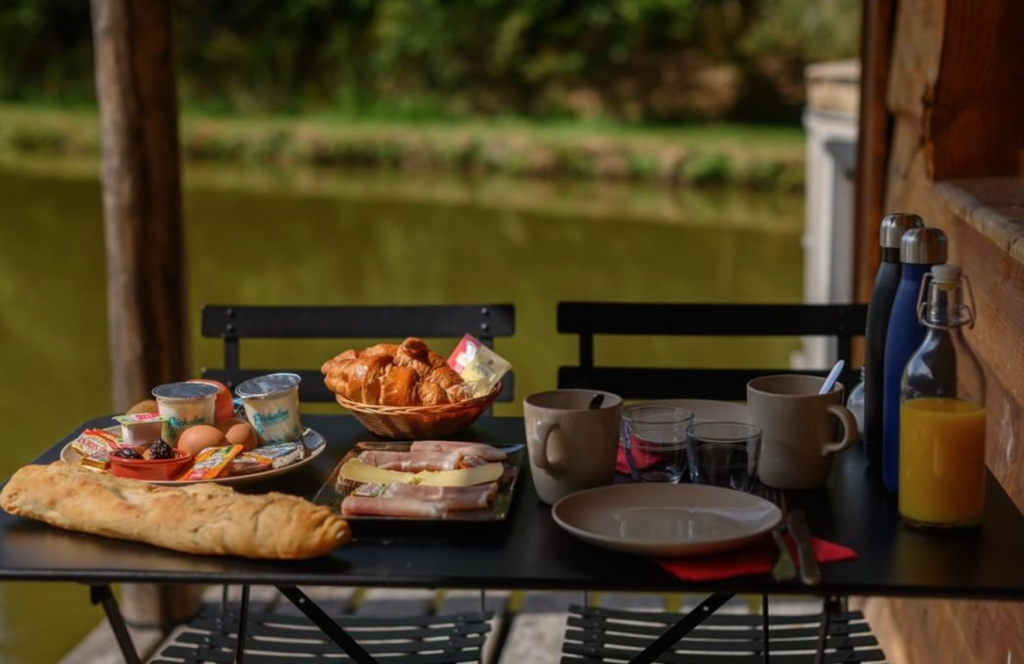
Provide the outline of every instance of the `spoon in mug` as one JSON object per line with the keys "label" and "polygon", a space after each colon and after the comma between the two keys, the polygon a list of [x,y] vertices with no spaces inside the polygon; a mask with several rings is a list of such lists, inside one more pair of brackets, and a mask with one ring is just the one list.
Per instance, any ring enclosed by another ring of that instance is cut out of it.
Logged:
{"label": "spoon in mug", "polygon": [[819,392],[819,395],[823,395],[829,393],[832,389],[838,378],[845,364],[844,360],[839,359],[829,373]]}
{"label": "spoon in mug", "polygon": [[588,405],[588,409],[598,409],[602,405],[604,398],[604,394],[596,393]]}

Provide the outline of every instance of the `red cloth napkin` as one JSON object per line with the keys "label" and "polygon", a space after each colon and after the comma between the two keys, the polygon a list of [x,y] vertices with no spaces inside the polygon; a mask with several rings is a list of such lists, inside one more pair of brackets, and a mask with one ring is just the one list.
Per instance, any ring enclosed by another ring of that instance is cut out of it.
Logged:
{"label": "red cloth napkin", "polygon": [[[633,459],[638,469],[643,469],[653,465],[661,458],[657,455],[633,447]],[[617,472],[627,475],[631,473],[626,456],[625,447],[620,440],[618,449],[615,467]]]}
{"label": "red cloth napkin", "polygon": [[[705,556],[669,559],[661,559],[657,561],[664,569],[678,578],[688,581],[713,581],[748,575],[770,574],[774,565],[774,546],[771,538],[766,538],[746,547],[730,552]],[[818,563],[838,562],[857,558],[857,554],[854,550],[836,543],[812,537],[812,543]],[[795,563],[799,564],[796,545],[787,533],[786,538],[788,547]]]}

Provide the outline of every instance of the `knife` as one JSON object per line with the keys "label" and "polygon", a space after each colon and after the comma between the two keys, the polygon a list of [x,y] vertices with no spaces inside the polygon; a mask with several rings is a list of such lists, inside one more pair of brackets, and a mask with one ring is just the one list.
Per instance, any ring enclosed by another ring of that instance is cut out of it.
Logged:
{"label": "knife", "polygon": [[777,550],[779,554],[772,571],[772,574],[776,581],[781,581],[793,579],[797,574],[795,565],[788,548],[784,535],[785,525],[781,524],[772,530],[772,536]]}
{"label": "knife", "polygon": [[801,510],[795,510],[789,513],[788,522],[789,530],[797,546],[801,579],[805,585],[817,585],[821,583],[821,573],[814,553],[808,524],[805,513]]}

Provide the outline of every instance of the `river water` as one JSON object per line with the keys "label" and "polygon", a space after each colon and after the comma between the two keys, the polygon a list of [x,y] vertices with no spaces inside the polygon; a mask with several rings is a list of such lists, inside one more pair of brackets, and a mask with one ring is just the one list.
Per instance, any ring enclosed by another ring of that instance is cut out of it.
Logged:
{"label": "river water", "polygon": [[[574,362],[576,338],[555,333],[555,308],[560,300],[736,302],[797,302],[801,295],[803,201],[800,196],[730,192],[696,193],[604,183],[544,183],[435,177],[424,174],[191,168],[186,172],[185,203],[190,341],[195,371],[219,363],[220,343],[199,338],[199,307],[204,303],[267,304],[515,303],[516,337],[498,341],[498,350],[515,365],[517,397],[555,386],[557,366]],[[4,421],[0,475],[7,476],[87,418],[110,412],[103,235],[99,184],[93,163],[0,162],[0,421]],[[21,664],[55,661],[103,616],[88,604],[87,589],[72,584],[0,584],[0,661]],[[652,366],[785,366],[795,339],[720,341],[598,338],[597,364]],[[313,367],[348,346],[344,343],[304,340],[243,343],[243,365]],[[517,403],[498,407],[498,414],[520,413]],[[450,349],[451,341],[437,344],[440,352]]]}

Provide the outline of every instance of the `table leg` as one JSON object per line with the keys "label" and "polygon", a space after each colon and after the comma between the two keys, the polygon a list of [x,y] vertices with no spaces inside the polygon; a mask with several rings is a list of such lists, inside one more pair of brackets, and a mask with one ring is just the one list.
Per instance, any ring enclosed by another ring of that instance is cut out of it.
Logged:
{"label": "table leg", "polygon": [[91,585],[90,590],[90,600],[92,604],[100,604],[104,611],[114,633],[115,638],[127,664],[141,664],[141,661],[119,608],[109,585]]}
{"label": "table leg", "polygon": [[768,594],[762,594],[762,618],[763,640],[763,645],[762,652],[764,664],[770,664],[770,641],[769,618],[769,599]]}
{"label": "table leg", "polygon": [[357,664],[380,664],[372,656],[355,641],[352,637],[318,606],[313,602],[300,590],[294,586],[277,586],[278,590],[287,598],[345,653]]}
{"label": "table leg", "polygon": [[730,593],[714,593],[686,615],[631,660],[629,664],[651,664],[669,649],[677,643],[734,596]]}
{"label": "table leg", "polygon": [[245,644],[247,636],[247,630],[250,588],[249,584],[243,584],[241,590],[241,598],[239,620],[237,632],[236,653],[235,660],[236,664],[244,664],[244,656]]}
{"label": "table leg", "polygon": [[822,614],[814,660],[814,664],[825,664],[825,654],[830,626],[830,618],[833,616],[839,616],[842,612],[842,601],[837,597],[833,596],[829,596],[824,599]]}

